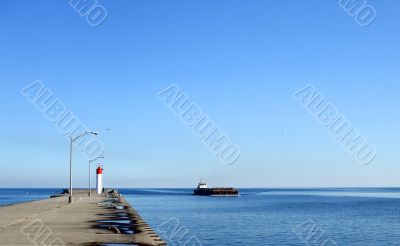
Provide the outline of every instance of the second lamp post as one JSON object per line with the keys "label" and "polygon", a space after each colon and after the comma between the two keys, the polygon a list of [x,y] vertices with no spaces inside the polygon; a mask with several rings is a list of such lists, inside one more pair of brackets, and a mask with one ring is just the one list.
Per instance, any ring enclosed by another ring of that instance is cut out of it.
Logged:
{"label": "second lamp post", "polygon": [[77,140],[79,138],[85,135],[89,134],[98,135],[98,132],[93,132],[85,131],[85,132],[81,134],[74,138],[70,137],[70,171],[70,182],[69,199],[69,203],[73,203],[72,188],[72,156],[73,142]]}
{"label": "second lamp post", "polygon": [[91,163],[97,160],[103,158],[104,160],[105,156],[103,155],[100,156],[94,159],[90,160],[89,161],[89,191],[88,195],[91,196]]}

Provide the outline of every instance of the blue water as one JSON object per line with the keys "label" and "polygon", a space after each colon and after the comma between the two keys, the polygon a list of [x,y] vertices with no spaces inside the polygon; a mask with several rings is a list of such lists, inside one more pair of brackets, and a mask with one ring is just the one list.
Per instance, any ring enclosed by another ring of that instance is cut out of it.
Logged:
{"label": "blue water", "polygon": [[52,195],[60,193],[62,189],[17,189],[12,188],[14,189],[0,189],[0,206],[8,205],[13,204],[43,199],[49,198]]}
{"label": "blue water", "polygon": [[400,245],[400,189],[370,189],[241,189],[241,197],[204,197],[192,196],[192,189],[120,189],[127,199],[137,210],[153,229],[172,245],[185,245],[185,241],[191,240],[187,245],[317,245],[321,246],[342,245],[378,246],[383,245]]}
{"label": "blue water", "polygon": [[[119,189],[147,222],[161,236],[172,245],[274,245],[312,246],[351,245],[373,246],[400,245],[400,189],[394,188],[369,189],[241,189],[241,197],[204,197],[192,196],[192,189]],[[0,205],[12,204],[47,198],[53,194],[59,193],[62,189],[0,189]]]}

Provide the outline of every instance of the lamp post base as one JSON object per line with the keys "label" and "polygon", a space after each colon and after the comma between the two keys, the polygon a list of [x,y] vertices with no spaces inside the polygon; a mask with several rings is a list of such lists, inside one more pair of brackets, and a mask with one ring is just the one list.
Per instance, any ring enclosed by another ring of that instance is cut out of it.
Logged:
{"label": "lamp post base", "polygon": [[69,196],[69,202],[70,204],[73,203],[73,197],[71,196]]}

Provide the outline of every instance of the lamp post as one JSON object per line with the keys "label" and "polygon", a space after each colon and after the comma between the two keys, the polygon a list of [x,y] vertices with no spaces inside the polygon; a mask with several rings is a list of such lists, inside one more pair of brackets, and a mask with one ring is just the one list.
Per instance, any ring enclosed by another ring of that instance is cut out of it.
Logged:
{"label": "lamp post", "polygon": [[90,160],[89,161],[89,194],[87,195],[91,196],[91,163],[101,158],[103,159],[106,157],[103,155],[101,156],[100,156],[94,159]]}
{"label": "lamp post", "polygon": [[80,138],[81,137],[88,134],[98,135],[100,133],[96,132],[92,132],[86,131],[85,132],[81,134],[74,138],[73,139],[71,135],[70,138],[70,182],[69,199],[69,203],[73,203],[72,190],[72,156],[73,142]]}

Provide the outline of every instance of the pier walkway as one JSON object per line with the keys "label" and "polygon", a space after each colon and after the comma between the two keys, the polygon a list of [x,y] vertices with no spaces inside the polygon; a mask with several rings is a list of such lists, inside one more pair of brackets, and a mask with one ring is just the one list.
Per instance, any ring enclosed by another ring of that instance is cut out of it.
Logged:
{"label": "pier walkway", "polygon": [[166,245],[164,241],[144,222],[136,212],[123,198],[107,198],[106,195],[93,195],[90,197],[83,194],[74,195],[74,203],[68,205],[68,197],[64,196],[43,200],[0,207],[0,245],[40,245],[44,246],[57,245],[107,245],[111,244],[140,245],[144,246],[151,245]]}

